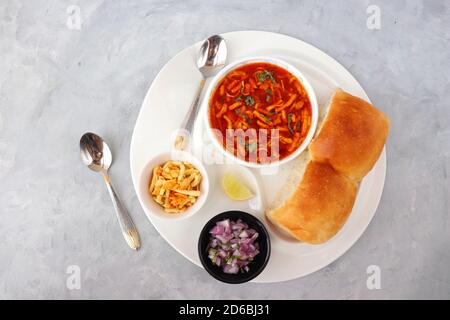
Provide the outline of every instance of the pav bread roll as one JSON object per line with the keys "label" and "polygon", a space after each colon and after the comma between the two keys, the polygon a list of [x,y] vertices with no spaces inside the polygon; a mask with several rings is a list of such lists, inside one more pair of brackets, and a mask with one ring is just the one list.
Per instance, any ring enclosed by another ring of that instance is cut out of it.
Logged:
{"label": "pav bread roll", "polygon": [[378,159],[383,149],[388,134],[389,126],[389,120],[384,114],[369,103],[339,89],[338,88],[331,99],[327,115],[317,136],[312,142],[309,147],[310,154],[313,160],[319,162],[328,163],[337,171],[357,181],[359,181],[371,170]]}
{"label": "pav bread roll", "polygon": [[288,199],[280,207],[266,211],[266,215],[271,222],[297,239],[301,241],[313,244],[324,243],[334,236],[343,226],[351,212],[356,198],[359,183],[362,179],[372,168],[380,156],[388,134],[389,126],[389,119],[380,111],[367,102],[338,89],[331,98],[328,113],[317,136],[312,142],[309,148],[310,155],[312,159],[308,164],[302,178]]}
{"label": "pav bread roll", "polygon": [[358,183],[338,173],[329,165],[311,161],[307,166],[302,180],[290,198],[281,207],[267,212],[267,216],[270,221],[297,239],[312,244],[317,244],[325,242],[337,233],[341,228],[347,219],[352,209],[357,191]]}

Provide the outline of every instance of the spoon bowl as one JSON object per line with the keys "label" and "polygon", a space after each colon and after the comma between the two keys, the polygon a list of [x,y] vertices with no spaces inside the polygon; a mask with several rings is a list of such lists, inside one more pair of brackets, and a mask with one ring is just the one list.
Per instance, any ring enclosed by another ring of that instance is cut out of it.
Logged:
{"label": "spoon bowl", "polygon": [[80,152],[81,158],[84,164],[89,168],[95,172],[99,172],[103,170],[108,170],[112,163],[112,156],[111,151],[109,147],[102,138],[97,135],[93,133],[87,133],[82,136],[80,143]]}
{"label": "spoon bowl", "polygon": [[216,74],[225,65],[227,56],[227,49],[225,40],[221,36],[217,35],[213,35],[204,41],[199,51],[197,59],[197,66],[199,70],[205,78],[211,77]]}

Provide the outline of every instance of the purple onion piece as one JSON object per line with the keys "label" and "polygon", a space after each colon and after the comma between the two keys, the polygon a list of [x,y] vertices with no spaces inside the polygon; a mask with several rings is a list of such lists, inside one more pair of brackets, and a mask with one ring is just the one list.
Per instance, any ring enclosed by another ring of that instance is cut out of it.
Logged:
{"label": "purple onion piece", "polygon": [[239,271],[244,272],[248,272],[250,269],[249,265],[253,259],[259,252],[259,244],[255,241],[258,237],[258,232],[256,230],[249,228],[247,224],[240,219],[235,222],[229,219],[225,219],[216,223],[216,224],[210,231],[211,237],[208,249],[208,256],[214,265],[221,267],[224,273],[231,274],[237,274]]}

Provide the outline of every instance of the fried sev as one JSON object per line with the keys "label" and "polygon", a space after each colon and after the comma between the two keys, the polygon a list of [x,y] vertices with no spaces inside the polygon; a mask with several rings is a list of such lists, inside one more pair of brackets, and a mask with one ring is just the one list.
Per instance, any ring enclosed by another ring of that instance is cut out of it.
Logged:
{"label": "fried sev", "polygon": [[181,213],[194,204],[200,195],[200,185],[202,178],[200,171],[188,162],[182,161],[168,161],[162,165],[156,166],[153,170],[149,188],[149,193],[156,202],[163,207],[164,211],[168,213]]}

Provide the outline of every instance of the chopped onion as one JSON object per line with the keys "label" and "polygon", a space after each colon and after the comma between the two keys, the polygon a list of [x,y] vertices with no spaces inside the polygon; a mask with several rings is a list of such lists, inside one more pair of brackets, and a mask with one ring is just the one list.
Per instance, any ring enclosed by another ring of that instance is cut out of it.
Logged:
{"label": "chopped onion", "polygon": [[229,219],[225,219],[216,223],[216,225],[210,231],[211,238],[208,247],[208,256],[214,265],[221,267],[224,273],[231,274],[237,274],[239,271],[244,272],[250,272],[249,264],[259,252],[259,244],[255,241],[258,237],[258,233],[256,230],[249,228],[247,224],[240,219],[235,222]]}

